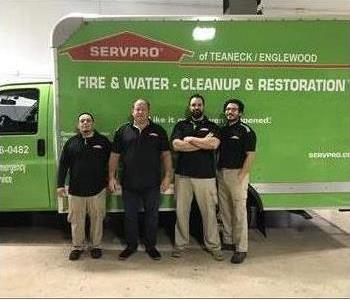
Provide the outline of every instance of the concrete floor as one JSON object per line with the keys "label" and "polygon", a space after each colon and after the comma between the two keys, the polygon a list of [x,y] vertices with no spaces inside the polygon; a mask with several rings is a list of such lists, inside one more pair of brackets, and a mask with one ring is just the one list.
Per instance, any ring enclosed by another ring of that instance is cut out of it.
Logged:
{"label": "concrete floor", "polygon": [[350,212],[341,213],[334,211],[310,211],[314,219],[306,220],[300,216],[284,212],[269,212],[266,216],[268,238],[264,238],[257,230],[251,228],[249,234],[250,250],[246,261],[241,265],[234,265],[229,262],[232,253],[225,252],[226,261],[220,262],[214,261],[209,254],[202,250],[197,242],[193,240],[193,247],[183,258],[177,259],[170,258],[171,243],[163,228],[159,232],[159,247],[163,256],[161,261],[152,261],[142,249],[128,260],[121,263],[117,258],[123,246],[112,228],[106,228],[104,242],[105,251],[101,260],[93,260],[85,253],[79,261],[72,262],[67,259],[70,249],[70,239],[58,229],[39,226],[29,227],[0,227],[0,297],[114,297],[173,297],[177,298],[190,297],[228,297],[233,298],[250,297],[254,298],[265,297],[323,297],[327,298],[350,297]]}

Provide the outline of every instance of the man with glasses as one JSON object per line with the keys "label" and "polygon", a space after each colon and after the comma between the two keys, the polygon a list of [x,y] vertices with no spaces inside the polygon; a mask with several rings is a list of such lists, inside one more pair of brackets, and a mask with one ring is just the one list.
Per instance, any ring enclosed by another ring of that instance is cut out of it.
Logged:
{"label": "man with glasses", "polygon": [[224,226],[223,235],[223,249],[231,249],[234,251],[231,260],[232,263],[237,264],[242,263],[246,257],[248,248],[248,229],[246,204],[250,169],[255,158],[256,138],[255,132],[246,124],[241,121],[241,117],[244,111],[244,106],[243,102],[237,99],[230,99],[224,103],[224,111],[227,122],[225,126],[221,128],[220,135],[221,142],[219,150],[218,173],[218,181],[219,203],[220,215]]}

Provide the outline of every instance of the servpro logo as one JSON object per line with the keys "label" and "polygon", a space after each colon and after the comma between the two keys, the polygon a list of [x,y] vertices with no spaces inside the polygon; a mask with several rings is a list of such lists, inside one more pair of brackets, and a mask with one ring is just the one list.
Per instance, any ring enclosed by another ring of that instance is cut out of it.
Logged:
{"label": "servpro logo", "polygon": [[184,55],[192,56],[193,52],[167,43],[156,40],[130,32],[123,32],[115,35],[96,40],[80,45],[64,49],[59,54],[68,54],[73,61],[159,61],[170,62],[183,60]]}
{"label": "servpro logo", "polygon": [[90,46],[90,57],[110,57],[129,58],[133,59],[134,58],[158,58],[160,55],[160,48],[154,47],[116,47],[100,46],[102,47],[96,46]]}

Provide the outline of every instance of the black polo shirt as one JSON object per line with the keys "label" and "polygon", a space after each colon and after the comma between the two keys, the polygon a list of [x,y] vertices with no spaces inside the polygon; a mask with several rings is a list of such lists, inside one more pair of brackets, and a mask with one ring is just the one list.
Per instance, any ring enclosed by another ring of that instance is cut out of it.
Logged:
{"label": "black polo shirt", "polygon": [[124,189],[139,190],[160,186],[161,178],[161,152],[170,150],[169,143],[166,131],[160,126],[150,121],[149,125],[141,131],[131,123],[124,124],[119,128],[115,134],[112,146],[112,151],[116,153],[120,154],[121,174],[121,183]]}
{"label": "black polo shirt", "polygon": [[218,168],[240,169],[242,167],[247,155],[246,152],[254,152],[256,147],[256,135],[252,128],[246,124],[240,121],[228,126],[228,124],[221,128],[220,133],[220,139],[221,141],[219,149],[219,157]]}
{"label": "black polo shirt", "polygon": [[[202,149],[191,152],[178,152],[175,174],[197,178],[215,178],[215,150],[206,150]],[[190,118],[178,122],[174,128],[171,137],[171,142],[175,139],[183,140],[187,136],[191,136],[201,138],[203,138],[210,133],[215,137],[219,138],[219,127],[214,123],[208,120],[205,116],[201,121],[194,121]]]}
{"label": "black polo shirt", "polygon": [[92,137],[85,138],[80,134],[75,135],[68,140],[63,147],[60,159],[58,171],[58,187],[64,187],[67,174],[69,171],[69,194],[76,196],[85,197],[92,196],[97,194],[108,185],[108,163],[111,147],[109,140],[104,136],[95,131]]}

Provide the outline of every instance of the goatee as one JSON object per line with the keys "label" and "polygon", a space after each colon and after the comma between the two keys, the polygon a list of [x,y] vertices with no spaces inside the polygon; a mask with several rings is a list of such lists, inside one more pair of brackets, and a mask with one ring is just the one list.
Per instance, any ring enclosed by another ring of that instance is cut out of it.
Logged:
{"label": "goatee", "polygon": [[196,110],[197,111],[193,111],[192,110],[191,115],[193,119],[198,119],[202,117],[203,113],[203,112]]}

